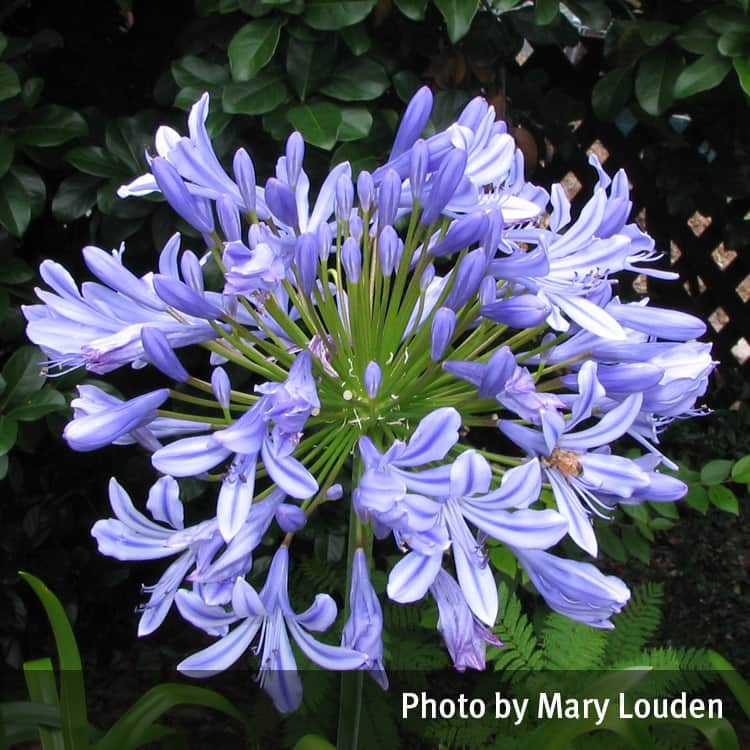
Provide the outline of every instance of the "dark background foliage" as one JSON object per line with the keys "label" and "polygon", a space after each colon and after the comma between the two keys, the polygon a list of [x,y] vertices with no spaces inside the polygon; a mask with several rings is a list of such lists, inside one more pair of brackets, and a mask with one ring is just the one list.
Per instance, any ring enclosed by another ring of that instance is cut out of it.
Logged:
{"label": "dark background foliage", "polygon": [[[712,645],[748,673],[748,566],[747,493],[742,482],[700,470],[716,458],[733,461],[750,452],[746,377],[750,320],[746,309],[750,197],[749,160],[750,23],[743,2],[681,3],[632,2],[432,2],[417,0],[339,3],[257,0],[104,0],[97,2],[7,2],[0,15],[0,224],[0,342],[5,390],[0,391],[0,469],[4,497],[0,506],[0,656],[9,675],[26,659],[50,651],[47,624],[15,571],[29,569],[60,595],[72,620],[103,704],[112,685],[109,667],[163,677],[197,639],[172,619],[146,643],[133,642],[140,582],[156,579],[156,568],[133,569],[98,555],[88,530],[105,512],[107,478],[115,474],[137,494],[151,483],[148,461],[133,450],[110,448],[93,455],[72,453],[60,438],[73,388],[88,376],[81,371],[47,382],[37,373],[38,352],[25,348],[19,304],[32,301],[38,262],[51,257],[82,276],[81,247],[92,242],[110,249],[126,238],[130,267],[145,272],[176,222],[159,199],[118,201],[114,189],[141,172],[158,123],[184,128],[185,111],[204,89],[212,93],[211,127],[220,157],[245,144],[256,160],[259,175],[269,175],[287,134],[297,127],[308,139],[308,168],[317,183],[332,162],[349,159],[357,171],[385,157],[404,102],[421,83],[430,84],[437,98],[431,127],[443,127],[472,95],[483,94],[507,120],[526,157],[529,177],[543,184],[558,178],[590,188],[594,174],[586,165],[586,151],[598,142],[608,152],[607,171],[625,166],[634,186],[635,212],[682,275],[681,282],[648,284],[654,301],[714,317],[709,332],[721,363],[708,396],[714,415],[671,427],[666,436],[667,451],[685,464],[692,497],[674,513],[632,514],[605,547],[603,565],[630,581],[662,581],[667,599],[661,640],[678,645]],[[305,576],[326,577],[313,549]],[[125,371],[110,380],[125,392],[132,374]]]}

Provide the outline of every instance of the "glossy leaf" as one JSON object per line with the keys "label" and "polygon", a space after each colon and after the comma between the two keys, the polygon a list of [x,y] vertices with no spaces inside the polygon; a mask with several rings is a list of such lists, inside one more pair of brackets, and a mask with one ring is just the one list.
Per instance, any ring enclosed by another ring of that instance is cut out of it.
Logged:
{"label": "glossy leaf", "polygon": [[714,88],[721,83],[731,68],[731,63],[729,59],[714,53],[702,57],[684,68],[676,80],[674,92],[676,98],[685,98]]}
{"label": "glossy leaf", "polygon": [[711,503],[721,510],[737,515],[739,511],[738,500],[733,491],[729,488],[723,485],[712,485],[708,491],[708,496]]}
{"label": "glossy leaf", "polygon": [[10,171],[21,184],[28,197],[30,203],[32,219],[42,213],[46,206],[46,187],[42,178],[38,172],[24,164],[14,163],[11,168]]}
{"label": "glossy leaf", "polygon": [[605,120],[612,120],[621,112],[630,97],[632,86],[632,67],[628,66],[614,69],[597,81],[592,90],[592,107],[598,118]]}
{"label": "glossy leaf", "polygon": [[685,50],[697,54],[709,54],[717,50],[718,37],[716,33],[706,26],[702,19],[699,17],[687,23],[674,37],[674,41]]}
{"label": "glossy leaf", "polygon": [[236,81],[248,81],[268,63],[273,55],[278,45],[281,29],[284,23],[283,19],[275,17],[271,18],[253,21],[243,26],[234,36],[229,44],[228,53],[232,78]]}
{"label": "glossy leaf", "polygon": [[700,485],[691,485],[685,497],[685,502],[696,510],[704,514],[708,511],[709,503],[708,494],[706,488]]}
{"label": "glossy leaf", "polygon": [[534,5],[534,20],[536,24],[543,26],[551,24],[559,15],[559,2],[556,0],[535,0]]}
{"label": "glossy leaf", "polygon": [[681,68],[680,61],[677,56],[665,49],[659,49],[651,52],[642,59],[639,65],[635,81],[635,91],[638,102],[647,113],[656,116],[662,114],[672,103],[674,99],[674,85]]}
{"label": "glossy leaf", "polygon": [[288,99],[289,93],[281,75],[261,73],[252,80],[245,83],[231,83],[224,87],[223,91],[222,104],[224,111],[230,114],[261,115],[273,110]]}
{"label": "glossy leaf", "polygon": [[401,12],[409,19],[415,21],[420,21],[424,19],[428,2],[428,0],[395,0],[396,5]]}
{"label": "glossy leaf", "polygon": [[750,455],[746,455],[737,461],[733,466],[731,472],[731,480],[738,483],[750,483]]}
{"label": "glossy leaf", "polygon": [[84,146],[74,148],[66,153],[65,160],[78,170],[92,176],[107,178],[125,178],[127,174],[105,149],[99,146]]}
{"label": "glossy leaf", "polygon": [[637,25],[638,32],[646,45],[651,46],[657,46],[665,42],[679,28],[673,24],[660,21],[650,21],[640,20]]}
{"label": "glossy leaf", "polygon": [[48,414],[60,411],[66,409],[66,401],[64,396],[58,391],[51,388],[47,388],[32,396],[16,406],[8,412],[8,418],[20,421],[34,421]]}
{"label": "glossy leaf", "polygon": [[[478,8],[478,0],[435,0],[435,4],[446,22],[447,30],[450,41],[455,44],[467,34]],[[557,8],[557,2],[554,2],[555,8]],[[546,0],[543,2],[550,4]]]}
{"label": "glossy leaf", "polygon": [[353,25],[365,19],[375,7],[376,0],[311,0],[305,3],[305,13],[304,18],[307,24],[315,29],[327,31],[342,29]]}
{"label": "glossy leaf", "polygon": [[366,27],[364,23],[359,23],[342,31],[342,39],[354,56],[359,56],[365,53],[370,49],[372,42]]}
{"label": "glossy leaf", "polygon": [[21,121],[16,139],[20,143],[36,146],[55,146],[60,145],[76,137],[85,136],[88,132],[88,127],[81,115],[70,109],[56,105],[48,105],[33,112]]}
{"label": "glossy leaf", "polygon": [[286,117],[292,126],[300,132],[308,143],[326,150],[332,149],[336,142],[338,130],[342,122],[342,114],[339,108],[329,103],[322,102],[311,105],[302,105],[289,111]]}
{"label": "glossy leaf", "polygon": [[193,55],[189,55],[174,62],[171,67],[173,77],[180,87],[184,87],[199,84],[222,84],[227,78],[227,71],[225,67]]}
{"label": "glossy leaf", "polygon": [[378,97],[389,87],[389,80],[384,68],[377,62],[369,58],[361,58],[345,64],[332,74],[327,83],[321,88],[321,92],[333,98],[345,101],[368,101]]}
{"label": "glossy leaf", "polygon": [[286,57],[286,69],[290,82],[303,103],[306,98],[328,80],[334,62],[336,49],[334,44],[322,44],[311,41],[304,41],[294,38],[289,38]]}
{"label": "glossy leaf", "polygon": [[345,142],[360,140],[368,136],[371,130],[373,122],[373,118],[371,114],[367,109],[361,107],[359,108],[345,108],[341,110],[341,115],[342,119],[337,132],[337,141]]}
{"label": "glossy leaf", "polygon": [[97,199],[98,180],[88,175],[80,174],[73,174],[62,181],[52,201],[52,213],[58,221],[69,222],[82,217],[93,207]]}
{"label": "glossy leaf", "polygon": [[21,85],[18,76],[11,66],[6,63],[0,63],[0,102],[9,99],[21,92]]}
{"label": "glossy leaf", "polygon": [[7,172],[13,160],[15,149],[14,143],[8,135],[4,134],[0,134],[0,177],[4,176]]}
{"label": "glossy leaf", "polygon": [[702,484],[709,486],[721,483],[729,477],[733,465],[732,461],[724,459],[718,459],[709,462],[701,468],[700,479]]}
{"label": "glossy leaf", "polygon": [[12,449],[15,444],[17,436],[18,426],[16,421],[4,415],[0,415],[0,455],[5,455]]}
{"label": "glossy leaf", "polygon": [[0,224],[12,235],[16,237],[22,236],[26,230],[31,219],[31,201],[22,184],[15,174],[11,171],[6,173],[0,181]]}
{"label": "glossy leaf", "polygon": [[732,59],[733,66],[738,76],[742,88],[746,95],[750,95],[750,56],[746,57],[736,57]]}

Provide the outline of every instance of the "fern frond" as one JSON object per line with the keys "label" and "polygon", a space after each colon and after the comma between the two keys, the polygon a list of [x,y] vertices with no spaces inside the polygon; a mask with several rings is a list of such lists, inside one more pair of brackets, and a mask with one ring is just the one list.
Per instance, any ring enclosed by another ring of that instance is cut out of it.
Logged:
{"label": "fern frond", "polygon": [[716,678],[712,672],[707,650],[691,648],[658,648],[645,651],[629,659],[619,661],[611,667],[617,669],[644,670],[644,676],[637,689],[640,697],[668,697],[684,691],[691,693],[701,690],[708,682]]}
{"label": "fern frond", "polygon": [[505,670],[513,680],[513,672],[530,671],[540,668],[542,656],[533,627],[524,613],[519,598],[502,582],[500,588],[500,609],[497,623],[492,631],[504,644],[501,649],[488,649],[488,660],[495,660],[495,670]]}
{"label": "fern frond", "polygon": [[629,659],[637,656],[654,637],[661,622],[661,617],[664,601],[663,585],[652,583],[648,583],[636,588],[630,601],[621,613],[614,618],[615,630],[610,633],[604,657],[603,665],[609,666],[617,660]]}
{"label": "fern frond", "polygon": [[543,646],[543,665],[545,669],[562,670],[596,670],[604,664],[604,654],[607,646],[608,632],[585,625],[553,612],[546,616],[541,634]]}

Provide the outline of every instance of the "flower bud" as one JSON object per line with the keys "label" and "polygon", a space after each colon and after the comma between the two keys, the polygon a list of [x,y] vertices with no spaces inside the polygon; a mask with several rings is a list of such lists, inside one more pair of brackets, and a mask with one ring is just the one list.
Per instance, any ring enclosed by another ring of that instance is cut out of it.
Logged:
{"label": "flower bud", "polygon": [[286,503],[280,505],[276,508],[275,515],[276,520],[281,529],[288,533],[293,533],[298,531],[306,525],[307,517],[300,507]]}
{"label": "flower bud", "polygon": [[443,160],[431,184],[429,193],[424,202],[424,209],[421,219],[421,223],[427,226],[436,221],[452,198],[465,173],[467,158],[466,150],[460,149],[453,149]]}
{"label": "flower bud", "polygon": [[441,257],[466,248],[482,239],[486,233],[489,225],[489,220],[482,210],[453,221],[449,227],[443,239],[434,246],[430,251],[435,257]]}
{"label": "flower bud", "polygon": [[455,276],[451,290],[443,305],[455,310],[463,306],[476,292],[486,272],[487,264],[483,249],[479,248],[465,255],[458,267],[453,272]]}
{"label": "flower bud", "polygon": [[297,207],[294,194],[288,185],[275,178],[269,178],[266,183],[265,192],[265,197],[268,207],[271,212],[281,223],[293,228],[298,226],[299,221]]}
{"label": "flower bud", "polygon": [[286,146],[286,167],[287,179],[289,186],[293,189],[295,188],[302,168],[305,144],[302,135],[296,131],[289,136]]}
{"label": "flower bud", "polygon": [[400,261],[403,250],[403,243],[399,238],[392,226],[387,226],[383,230],[378,240],[378,253],[383,274],[387,276],[392,274]]}
{"label": "flower bud", "polygon": [[480,284],[478,295],[480,306],[485,306],[494,303],[496,299],[496,280],[490,276],[485,276]]}
{"label": "flower bud", "polygon": [[216,202],[217,212],[219,223],[223,233],[227,241],[237,241],[241,240],[241,225],[239,212],[234,202],[229,199],[226,195],[221,195]]}
{"label": "flower bud", "polygon": [[335,214],[337,222],[341,223],[349,221],[353,205],[354,191],[352,182],[350,176],[346,174],[341,174],[336,182],[335,193]]}
{"label": "flower bud", "polygon": [[344,241],[341,252],[341,258],[343,267],[350,283],[357,283],[361,275],[362,257],[359,242],[350,236]]}
{"label": "flower bud", "polygon": [[421,204],[423,197],[423,190],[426,178],[429,160],[429,152],[426,143],[420,138],[414,145],[411,152],[410,169],[410,185],[413,199],[418,200]]}
{"label": "flower bud", "polygon": [[214,228],[213,216],[209,206],[206,202],[195,198],[190,192],[174,166],[164,158],[158,156],[152,160],[151,165],[152,172],[160,190],[169,204],[185,221],[203,234],[210,234]]}
{"label": "flower bud", "polygon": [[401,179],[395,171],[388,169],[379,187],[377,200],[378,216],[378,232],[381,232],[386,226],[390,226],[395,222],[400,201],[401,187]]}
{"label": "flower bud", "polygon": [[183,254],[180,263],[180,267],[183,279],[187,285],[198,293],[202,293],[204,289],[203,274],[200,262],[195,254],[191,250],[186,250]]}
{"label": "flower bud", "polygon": [[317,237],[311,233],[304,233],[297,239],[295,247],[295,261],[297,268],[300,286],[301,290],[308,295],[312,293],[317,275],[317,269],[319,254]]}
{"label": "flower bud", "polygon": [[240,148],[235,154],[233,160],[233,173],[241,196],[244,203],[245,211],[249,213],[256,213],[256,177],[253,163],[251,158],[247,153],[244,148]]}
{"label": "flower bud", "polygon": [[170,378],[178,382],[184,382],[189,378],[189,374],[183,366],[174,352],[163,332],[157,328],[149,326],[144,326],[141,330],[141,341],[146,356],[150,363]]}
{"label": "flower bud", "polygon": [[370,361],[366,367],[364,374],[364,383],[367,394],[370,399],[374,399],[378,395],[382,380],[382,372],[380,366],[374,361]]}
{"label": "flower bud", "polygon": [[433,103],[433,94],[427,86],[423,86],[412,96],[397,130],[390,157],[391,161],[409,149],[413,145],[424,129],[431,114]]}
{"label": "flower bud", "polygon": [[218,403],[223,410],[229,408],[231,397],[231,386],[229,378],[225,370],[220,367],[215,367],[211,376],[211,384],[214,395]]}
{"label": "flower bud", "polygon": [[328,489],[325,495],[327,500],[333,501],[341,499],[343,496],[343,486],[339,483],[335,483]]}
{"label": "flower bud", "polygon": [[357,183],[357,190],[358,198],[362,211],[369,212],[372,207],[374,199],[374,187],[371,174],[365,170],[358,174]]}
{"label": "flower bud", "polygon": [[543,322],[552,309],[534,295],[522,294],[505,300],[500,300],[480,308],[480,314],[488,319],[519,329],[533,327]]}
{"label": "flower bud", "polygon": [[431,333],[431,345],[430,356],[433,361],[437,361],[442,358],[451,339],[454,333],[456,325],[456,316],[454,311],[447,307],[441,307],[435,314],[432,322]]}

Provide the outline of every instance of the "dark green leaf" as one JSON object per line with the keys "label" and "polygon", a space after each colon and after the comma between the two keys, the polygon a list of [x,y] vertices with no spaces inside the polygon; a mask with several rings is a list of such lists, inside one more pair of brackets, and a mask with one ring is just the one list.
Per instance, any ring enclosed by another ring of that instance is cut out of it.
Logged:
{"label": "dark green leaf", "polygon": [[279,41],[280,32],[285,20],[278,17],[253,21],[243,26],[235,35],[230,42],[228,49],[228,53],[232,77],[236,81],[248,81],[269,62],[275,51]]}
{"label": "dark green leaf", "polygon": [[698,485],[693,485],[689,487],[685,500],[692,508],[704,514],[707,512],[709,504],[708,494],[704,486]]}
{"label": "dark green leaf", "polygon": [[668,519],[664,518],[655,518],[650,521],[649,525],[652,530],[657,531],[666,530],[670,529],[674,527],[674,522]]}
{"label": "dark green leaf", "polygon": [[249,730],[247,719],[233,704],[217,692],[205,688],[189,685],[165,683],[158,685],[147,692],[117,721],[96,745],[96,750],[120,750],[125,747],[139,747],[144,741],[144,735],[165,712],[178,705],[195,705],[210,708],[225,714],[240,722],[245,728]]}
{"label": "dark green leaf", "polygon": [[[454,44],[464,37],[468,31],[478,7],[478,0],[435,0],[435,4],[438,8],[446,23],[449,39]],[[557,8],[557,2],[554,2],[555,8]]]}
{"label": "dark green leaf", "polygon": [[372,172],[380,163],[378,157],[374,155],[372,145],[369,141],[358,141],[345,143],[336,149],[331,160],[332,165],[338,164],[344,161],[348,161],[351,165],[353,176],[356,177],[363,169]]}
{"label": "dark green leaf", "polygon": [[4,406],[13,407],[22,403],[31,396],[41,390],[46,380],[41,363],[47,359],[44,354],[38,347],[25,345],[19,348],[14,352],[5,364],[2,370],[2,376],[6,384],[0,402]]}
{"label": "dark green leaf", "polygon": [[361,140],[369,135],[373,122],[372,114],[366,108],[343,108],[341,111],[341,123],[338,129],[337,136],[337,141],[345,142]]}
{"label": "dark green leaf", "polygon": [[57,146],[74,138],[88,134],[88,128],[82,116],[70,109],[56,105],[47,105],[31,113],[21,121],[17,137],[17,142],[36,146]]}
{"label": "dark green leaf", "polygon": [[732,461],[724,459],[718,459],[709,462],[701,468],[700,479],[702,484],[707,486],[719,484],[729,477],[733,465]]}
{"label": "dark green leaf", "polygon": [[685,98],[714,88],[720,84],[731,68],[731,60],[713,53],[702,57],[695,62],[685,67],[679,75],[675,83],[674,93],[676,98]]}
{"label": "dark green leaf", "polygon": [[26,108],[29,109],[33,108],[38,102],[44,87],[44,80],[39,77],[33,77],[25,81],[21,94],[23,103]]}
{"label": "dark green leaf", "polygon": [[177,84],[181,87],[193,86],[203,84],[220,84],[227,79],[227,71],[224,66],[216,64],[195,56],[190,55],[173,62],[171,68],[172,74]]}
{"label": "dark green leaf", "polygon": [[642,20],[637,23],[637,28],[640,35],[645,44],[649,46],[658,46],[668,39],[679,27],[672,24],[660,21],[646,21]]}
{"label": "dark green leaf", "polygon": [[750,29],[743,31],[729,31],[721,35],[718,41],[718,50],[721,54],[729,57],[742,56],[746,56],[750,54]]}
{"label": "dark green leaf", "polygon": [[559,12],[559,2],[556,0],[535,0],[534,5],[534,20],[536,24],[543,26],[551,24],[558,16]]}
{"label": "dark green leaf", "polygon": [[39,579],[28,573],[18,573],[29,585],[42,603],[52,628],[57,650],[61,684],[60,699],[63,732],[67,748],[83,748],[87,747],[88,731],[87,712],[80,656],[73,632],[62,604],[48,588]]}
{"label": "dark green leaf", "polygon": [[658,49],[647,54],[640,62],[635,81],[635,93],[641,107],[649,114],[656,116],[661,114],[672,104],[674,97],[674,85],[681,68],[680,59],[668,50]]}
{"label": "dark green leaf", "polygon": [[674,502],[650,502],[650,508],[661,516],[670,519],[679,519],[679,513]]}
{"label": "dark green leaf", "polygon": [[7,172],[13,160],[15,149],[15,145],[9,136],[3,133],[0,133],[0,177],[4,176]]}
{"label": "dark green leaf", "polygon": [[632,88],[632,66],[616,68],[597,81],[592,90],[592,106],[595,113],[601,120],[613,120],[624,108],[630,96]]}
{"label": "dark green leaf", "polygon": [[368,101],[378,97],[389,87],[389,81],[384,69],[380,64],[369,58],[360,58],[348,64],[345,64],[335,72],[321,89],[321,92],[333,98],[345,101]]}
{"label": "dark green leaf", "polygon": [[225,86],[223,92],[222,105],[225,112],[232,114],[261,115],[271,111],[287,100],[289,94],[283,78],[278,74],[271,74],[264,72],[245,83],[231,83]]}
{"label": "dark green leaf", "polygon": [[750,95],[750,57],[735,57],[732,62],[734,68],[737,73],[741,86],[745,93],[745,94]]}
{"label": "dark green leaf", "polygon": [[597,529],[597,535],[600,546],[603,552],[610,557],[621,562],[626,562],[628,558],[628,553],[619,537],[613,532],[609,526],[603,525]]}
{"label": "dark green leaf", "polygon": [[144,150],[151,144],[153,139],[151,125],[144,117],[136,116],[127,118],[119,118],[108,123],[105,133],[105,144],[107,151],[125,166],[131,174],[144,170]]}
{"label": "dark green leaf", "polygon": [[393,76],[392,81],[396,92],[399,98],[404,102],[408,102],[416,91],[421,86],[421,81],[415,73],[407,70],[398,72]]}
{"label": "dark green leaf", "polygon": [[286,139],[292,130],[287,118],[288,108],[285,104],[272,111],[263,116],[263,128],[275,141],[282,141]]}
{"label": "dark green leaf", "polygon": [[733,466],[731,472],[731,480],[738,483],[750,483],[750,455],[746,455],[737,461]]}
{"label": "dark green leaf", "polygon": [[69,222],[82,217],[93,207],[97,199],[97,190],[99,183],[99,179],[83,174],[74,174],[62,181],[52,201],[52,213],[59,222]]}
{"label": "dark green leaf", "polygon": [[323,102],[312,105],[302,105],[289,111],[287,117],[292,126],[302,134],[305,140],[315,146],[328,150],[332,149],[336,142],[338,130],[342,121],[342,114],[339,108],[329,103]]}
{"label": "dark green leaf", "polygon": [[721,510],[732,513],[736,515],[739,513],[738,502],[737,498],[732,490],[723,485],[714,485],[708,488],[708,496],[711,503]]}
{"label": "dark green leaf", "polygon": [[425,14],[428,3],[428,0],[395,0],[397,8],[408,18],[414,21],[420,21],[424,19]]}
{"label": "dark green leaf", "polygon": [[8,39],[6,35],[0,32],[0,54],[1,56],[4,52],[6,48],[8,43]]}
{"label": "dark green leaf", "polygon": [[354,56],[359,56],[367,52],[371,46],[371,40],[366,27],[364,23],[360,23],[345,29],[341,32],[341,36],[344,42],[350,50]]}
{"label": "dark green leaf", "polygon": [[[27,262],[19,258],[12,257],[2,262],[2,272],[0,276],[0,280],[3,284],[14,285],[21,284],[29,281],[34,278],[35,272]],[[0,318],[4,317],[0,314]]]}
{"label": "dark green leaf", "polygon": [[370,13],[376,4],[376,0],[309,0],[305,5],[305,21],[313,28],[326,31],[337,30],[351,26],[365,19]]}
{"label": "dark green leaf", "polygon": [[696,54],[709,54],[716,51],[718,39],[717,34],[710,29],[700,20],[697,19],[684,26],[680,32],[675,35],[674,39],[683,49]]}
{"label": "dark green leaf", "polygon": [[632,526],[624,526],[621,532],[623,541],[628,552],[643,562],[648,563],[650,559],[650,547],[636,528]]}
{"label": "dark green leaf", "polygon": [[16,421],[11,419],[4,415],[0,415],[0,455],[5,455],[12,449],[15,444],[17,436],[18,426]]}
{"label": "dark green leaf", "polygon": [[328,43],[318,43],[290,38],[288,43],[286,59],[286,70],[293,87],[302,101],[306,99],[308,95],[316,91],[318,87],[327,80],[330,73],[335,55],[335,45]]}
{"label": "dark green leaf", "polygon": [[723,4],[710,10],[704,16],[706,24],[714,31],[721,34],[732,31],[746,32],[750,32],[750,18],[739,9],[730,7]]}
{"label": "dark green leaf", "polygon": [[30,201],[32,218],[41,214],[45,207],[46,201],[46,187],[44,182],[38,172],[31,168],[21,164],[16,163],[11,167],[10,171],[19,181],[23,187]]}
{"label": "dark green leaf", "polygon": [[105,178],[125,178],[125,171],[121,165],[117,163],[105,149],[99,146],[80,146],[72,149],[65,154],[66,161],[80,171],[90,175]]}
{"label": "dark green leaf", "polygon": [[12,235],[16,237],[22,236],[26,230],[31,219],[31,201],[22,184],[14,173],[11,171],[6,173],[0,181],[0,224]]}
{"label": "dark green leaf", "polygon": [[0,102],[9,99],[21,92],[21,85],[18,76],[11,66],[6,63],[0,63]]}
{"label": "dark green leaf", "polygon": [[184,110],[190,110],[195,103],[204,92],[203,86],[194,86],[192,87],[182,88],[175,97],[174,104],[177,107]]}
{"label": "dark green leaf", "polygon": [[48,414],[60,411],[66,409],[66,401],[63,395],[59,392],[51,388],[47,388],[32,396],[8,412],[8,418],[14,419],[20,421],[34,421]]}

